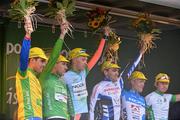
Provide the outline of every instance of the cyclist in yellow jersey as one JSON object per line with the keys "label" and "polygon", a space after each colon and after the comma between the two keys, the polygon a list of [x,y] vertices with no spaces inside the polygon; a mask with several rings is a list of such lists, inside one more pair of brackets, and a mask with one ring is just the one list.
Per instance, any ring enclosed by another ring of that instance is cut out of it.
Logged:
{"label": "cyclist in yellow jersey", "polygon": [[30,50],[31,44],[31,34],[33,31],[32,24],[30,18],[26,18],[24,27],[25,29],[26,34],[22,43],[22,46],[20,56],[20,64],[16,74],[16,89],[18,104],[18,109],[17,113],[18,117],[18,120],[41,120],[42,118],[42,96],[41,87],[39,82],[36,76],[36,74],[41,73],[46,63],[47,58],[43,50],[37,47],[35,47]]}

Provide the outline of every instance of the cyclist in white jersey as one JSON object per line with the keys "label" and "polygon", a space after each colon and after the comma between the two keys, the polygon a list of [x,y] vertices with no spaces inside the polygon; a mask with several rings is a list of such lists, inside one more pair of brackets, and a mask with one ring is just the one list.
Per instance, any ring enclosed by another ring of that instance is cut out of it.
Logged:
{"label": "cyclist in white jersey", "polygon": [[94,87],[91,98],[90,105],[90,120],[118,120],[120,119],[121,107],[121,92],[123,88],[123,79],[130,76],[140,61],[145,51],[142,47],[138,56],[134,62],[127,68],[129,69],[125,69],[125,72],[122,72],[119,77],[119,69],[118,71],[119,66],[118,65],[107,61],[105,62],[104,63],[102,67],[102,71],[104,74],[104,79]]}
{"label": "cyclist in white jersey", "polygon": [[148,108],[147,107],[148,111],[148,119],[151,120],[168,120],[169,107],[169,103],[172,102],[180,101],[180,94],[175,95],[169,94],[165,94],[165,93],[168,89],[170,81],[170,79],[168,75],[164,73],[159,73],[155,78],[155,83],[156,91],[154,91],[149,94],[145,97]]}
{"label": "cyclist in white jersey", "polygon": [[119,69],[120,67],[116,64],[107,61],[105,62],[104,62],[101,69],[105,76],[105,78],[99,83],[94,87],[91,97],[90,106],[90,120],[119,120],[120,118],[120,98],[121,94],[122,84],[119,78]]}
{"label": "cyclist in white jersey", "polygon": [[140,95],[140,94],[143,90],[145,82],[147,79],[142,72],[138,71],[134,71],[128,79],[130,83],[131,87],[131,89],[129,90],[125,90],[125,88],[122,92],[122,119],[125,120],[145,120],[145,114],[146,108],[145,101],[144,97]]}

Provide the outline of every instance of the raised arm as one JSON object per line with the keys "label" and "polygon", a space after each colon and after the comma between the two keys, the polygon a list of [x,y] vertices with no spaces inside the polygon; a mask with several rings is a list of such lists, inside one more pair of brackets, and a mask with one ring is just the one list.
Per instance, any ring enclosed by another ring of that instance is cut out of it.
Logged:
{"label": "raised arm", "polygon": [[95,65],[101,56],[102,53],[105,45],[105,41],[106,41],[108,37],[110,32],[110,28],[109,27],[105,27],[104,30],[104,35],[100,42],[99,46],[97,50],[93,56],[90,60],[87,65],[88,67],[89,72]]}
{"label": "raised arm", "polygon": [[40,78],[39,78],[42,83],[44,79],[45,80],[48,74],[51,73],[52,70],[54,66],[55,65],[58,58],[60,54],[60,52],[62,48],[63,43],[65,35],[67,32],[67,25],[68,27],[67,23],[63,23],[61,26],[61,32],[58,39],[57,40],[54,46],[51,54],[49,58],[48,62],[40,76]]}
{"label": "raised arm", "polygon": [[129,77],[135,69],[139,63],[142,57],[146,50],[146,48],[144,47],[140,49],[140,51],[138,55],[132,64],[129,65],[131,66],[126,68],[128,68],[127,71],[125,67],[125,69],[121,75],[121,76],[123,79],[127,77],[128,79]]}
{"label": "raised arm", "polygon": [[20,64],[19,68],[21,72],[25,72],[27,70],[28,66],[29,53],[31,45],[31,34],[33,31],[32,25],[31,21],[29,17],[26,17],[25,19],[25,23],[24,27],[26,34],[22,42],[22,45],[20,55]]}

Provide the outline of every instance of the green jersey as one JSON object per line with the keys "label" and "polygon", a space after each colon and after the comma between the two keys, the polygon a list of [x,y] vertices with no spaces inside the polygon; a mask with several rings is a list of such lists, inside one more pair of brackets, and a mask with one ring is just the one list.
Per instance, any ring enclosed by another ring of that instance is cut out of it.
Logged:
{"label": "green jersey", "polygon": [[[61,51],[63,43],[63,40],[60,39],[59,38],[55,44],[55,45],[49,58],[48,62],[39,78],[42,87],[43,99],[43,117],[49,117],[47,118],[55,117],[67,119],[68,114],[67,113],[67,102],[64,101],[68,101],[66,99],[62,99],[62,98],[66,98],[67,92],[66,93],[66,88],[62,80],[59,80],[59,76],[56,76],[51,73],[51,72],[53,68],[56,63]],[[58,93],[60,94],[55,94]]]}
{"label": "green jersey", "polygon": [[43,111],[43,115],[45,118],[49,118],[53,116],[56,116],[56,118],[61,118],[68,119],[69,115],[68,117],[67,99],[67,89],[65,84],[62,78],[59,79],[59,76],[52,74],[50,74],[44,83],[43,90],[43,106],[44,104]]}

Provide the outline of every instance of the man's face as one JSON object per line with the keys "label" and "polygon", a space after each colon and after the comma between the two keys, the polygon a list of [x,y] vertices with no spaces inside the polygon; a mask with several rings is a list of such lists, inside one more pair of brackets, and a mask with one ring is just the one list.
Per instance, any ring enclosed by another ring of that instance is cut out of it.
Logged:
{"label": "man's face", "polygon": [[80,57],[75,58],[73,59],[73,63],[77,70],[81,71],[84,70],[87,65],[87,57],[80,56]]}
{"label": "man's face", "polygon": [[136,91],[140,93],[143,92],[144,86],[145,84],[145,80],[139,79],[135,79],[130,81],[133,89]]}
{"label": "man's face", "polygon": [[45,67],[46,63],[46,60],[41,58],[32,58],[31,61],[32,62],[34,71],[38,72],[36,73],[41,73],[42,72],[44,67]]}
{"label": "man's face", "polygon": [[68,69],[67,64],[67,62],[58,62],[55,67],[57,68],[57,73],[60,75],[64,75],[64,74],[67,70]]}
{"label": "man's face", "polygon": [[105,76],[110,79],[114,82],[116,82],[118,80],[119,76],[119,69],[115,68],[108,68],[110,69],[105,69],[104,72]]}
{"label": "man's face", "polygon": [[169,84],[170,83],[164,82],[158,82],[154,84],[156,85],[155,86],[157,90],[164,93],[168,90]]}

